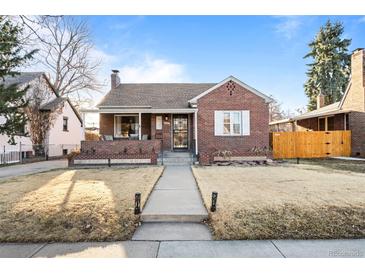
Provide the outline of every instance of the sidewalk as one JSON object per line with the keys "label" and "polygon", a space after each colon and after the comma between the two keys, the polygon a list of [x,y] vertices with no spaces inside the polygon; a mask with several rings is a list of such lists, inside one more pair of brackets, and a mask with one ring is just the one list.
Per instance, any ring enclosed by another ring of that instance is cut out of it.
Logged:
{"label": "sidewalk", "polygon": [[85,258],[365,258],[365,239],[356,239],[354,240],[285,240],[241,241],[135,241],[113,242],[93,242],[71,243],[29,244],[0,244],[0,258],[31,258],[47,257],[51,258],[60,257]]}
{"label": "sidewalk", "polygon": [[59,168],[66,168],[68,165],[67,160],[50,160],[48,161],[44,161],[32,163],[23,164],[19,164],[8,166],[0,167],[0,179],[7,178],[14,176],[27,175]]}

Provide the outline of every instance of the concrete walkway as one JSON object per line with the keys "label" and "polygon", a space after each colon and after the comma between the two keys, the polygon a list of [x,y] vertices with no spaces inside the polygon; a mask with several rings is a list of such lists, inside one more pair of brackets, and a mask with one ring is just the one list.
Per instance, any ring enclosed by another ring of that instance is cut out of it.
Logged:
{"label": "concrete walkway", "polygon": [[203,204],[202,199],[191,170],[190,166],[187,165],[183,166],[166,166],[162,176],[157,183],[148,200],[145,207],[142,212],[141,216],[142,222],[200,222],[208,217],[207,211]]}
{"label": "concrete walkway", "polygon": [[354,240],[293,240],[239,241],[135,241],[113,242],[99,242],[32,244],[0,244],[0,258],[14,258],[47,257],[51,258],[58,257],[85,258],[197,258],[365,258],[365,239],[356,239]]}
{"label": "concrete walkway", "polygon": [[12,177],[12,176],[27,175],[50,170],[54,169],[65,168],[69,165],[68,164],[67,160],[50,160],[48,161],[44,161],[32,163],[22,164],[0,167],[0,179]]}
{"label": "concrete walkway", "polygon": [[165,167],[163,175],[157,183],[151,194],[141,215],[142,225],[138,228],[133,236],[132,240],[151,240],[155,241],[168,240],[212,240],[211,234],[207,226],[202,223],[203,220],[208,218],[208,213],[203,204],[201,196],[189,165],[169,165]]}

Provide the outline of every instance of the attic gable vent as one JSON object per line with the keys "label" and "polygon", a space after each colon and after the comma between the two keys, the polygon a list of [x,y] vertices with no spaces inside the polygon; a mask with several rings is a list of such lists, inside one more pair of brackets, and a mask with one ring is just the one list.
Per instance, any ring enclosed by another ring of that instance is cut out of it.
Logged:
{"label": "attic gable vent", "polygon": [[227,82],[226,87],[230,94],[231,97],[233,93],[233,92],[235,89],[235,83],[231,80]]}

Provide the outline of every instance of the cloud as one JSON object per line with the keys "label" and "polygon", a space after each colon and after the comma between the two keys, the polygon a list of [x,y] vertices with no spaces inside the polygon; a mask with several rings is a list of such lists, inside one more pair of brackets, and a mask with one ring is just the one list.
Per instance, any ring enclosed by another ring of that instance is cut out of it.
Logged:
{"label": "cloud", "polygon": [[92,97],[95,104],[99,102],[103,96],[110,90],[110,75],[112,69],[118,69],[120,72],[121,83],[139,83],[176,82],[188,82],[190,79],[184,65],[172,61],[166,58],[157,58],[150,54],[126,50],[119,53],[111,54],[99,48],[97,48],[92,50],[92,58],[94,58],[101,61],[100,69],[97,77],[102,86],[102,93],[94,93]]}
{"label": "cloud", "polygon": [[120,68],[120,74],[122,81],[127,82],[178,82],[183,82],[188,80],[188,78],[183,65],[174,63],[168,60],[155,58],[148,56],[146,56],[143,61],[136,64],[126,65]]}
{"label": "cloud", "polygon": [[108,89],[110,82],[110,74],[112,69],[118,69],[120,72],[121,82],[149,82],[153,83],[160,82],[179,82],[190,81],[184,65],[173,62],[165,58],[157,58],[150,54],[135,52],[123,51],[116,54],[110,54],[99,48],[92,50],[92,57],[101,61],[100,69],[98,78],[104,83],[106,83],[106,89]]}
{"label": "cloud", "polygon": [[278,18],[280,18],[280,22],[275,26],[275,31],[280,34],[284,36],[286,39],[291,40],[298,32],[298,31],[302,24],[302,21],[296,16],[282,16]]}

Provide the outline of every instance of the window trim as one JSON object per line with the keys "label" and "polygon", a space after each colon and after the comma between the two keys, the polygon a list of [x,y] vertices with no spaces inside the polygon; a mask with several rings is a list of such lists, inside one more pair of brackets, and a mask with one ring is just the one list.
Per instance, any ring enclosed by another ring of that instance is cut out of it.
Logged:
{"label": "window trim", "polygon": [[[214,120],[214,136],[224,136],[228,137],[245,136],[244,134],[243,136],[243,127],[242,114],[242,110],[216,110],[223,113],[222,117],[223,119],[222,123],[223,129],[222,134],[215,134],[215,129],[216,125]],[[227,113],[231,114],[230,115],[230,132],[229,134],[225,134],[224,131],[224,115]],[[234,133],[234,113],[238,113],[239,115],[239,122],[240,128],[239,133]]]}

